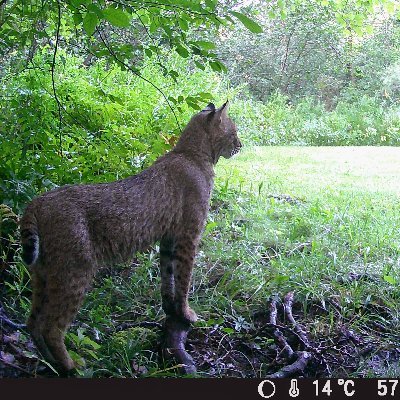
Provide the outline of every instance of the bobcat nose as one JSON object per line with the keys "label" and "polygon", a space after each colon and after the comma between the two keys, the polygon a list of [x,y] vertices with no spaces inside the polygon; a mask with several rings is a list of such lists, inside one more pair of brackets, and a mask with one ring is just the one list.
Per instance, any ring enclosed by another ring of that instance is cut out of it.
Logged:
{"label": "bobcat nose", "polygon": [[243,146],[240,140],[238,140],[238,147],[240,148],[244,147]]}

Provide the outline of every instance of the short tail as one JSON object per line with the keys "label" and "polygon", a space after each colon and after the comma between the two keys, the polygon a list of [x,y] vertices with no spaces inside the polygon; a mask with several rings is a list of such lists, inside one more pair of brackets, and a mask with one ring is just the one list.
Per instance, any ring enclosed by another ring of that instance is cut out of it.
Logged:
{"label": "short tail", "polygon": [[37,260],[39,256],[39,238],[36,218],[32,208],[28,206],[20,222],[20,230],[22,246],[22,258],[25,264],[30,265],[34,264]]}

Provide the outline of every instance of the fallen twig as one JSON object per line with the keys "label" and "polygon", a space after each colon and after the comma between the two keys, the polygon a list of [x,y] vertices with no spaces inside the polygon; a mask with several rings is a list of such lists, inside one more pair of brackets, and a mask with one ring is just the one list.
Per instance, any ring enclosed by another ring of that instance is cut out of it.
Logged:
{"label": "fallen twig", "polygon": [[6,365],[15,369],[17,369],[31,376],[35,376],[35,374],[17,365],[11,363],[7,361],[2,358],[0,358],[0,361]]}
{"label": "fallen twig", "polygon": [[13,328],[17,329],[21,329],[26,328],[26,324],[22,324],[16,323],[7,318],[2,307],[0,307],[0,326],[3,322],[4,323]]}
{"label": "fallen twig", "polygon": [[[290,360],[292,357],[294,352],[290,345],[287,342],[283,334],[278,327],[274,330],[274,334],[277,340],[279,345],[281,348],[281,353],[283,353],[285,357],[289,358]],[[271,324],[276,326],[277,314],[277,305],[276,307],[277,302],[275,298],[271,301],[270,310],[270,322]]]}
{"label": "fallen twig", "polygon": [[307,365],[311,357],[311,354],[305,351],[294,352],[294,356],[296,357],[296,361],[291,364],[284,367],[278,371],[272,374],[266,376],[266,378],[287,378],[303,372]]}

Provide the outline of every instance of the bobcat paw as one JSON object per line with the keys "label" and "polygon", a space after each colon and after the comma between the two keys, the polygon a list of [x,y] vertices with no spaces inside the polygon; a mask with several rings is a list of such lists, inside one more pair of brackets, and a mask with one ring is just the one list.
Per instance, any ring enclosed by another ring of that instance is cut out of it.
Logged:
{"label": "bobcat paw", "polygon": [[167,316],[176,317],[188,323],[192,323],[197,322],[198,318],[196,314],[188,305],[184,306],[180,304],[173,303],[169,301],[164,300],[162,304],[162,307],[164,311]]}
{"label": "bobcat paw", "polygon": [[190,323],[195,323],[198,319],[197,315],[190,307],[186,307],[179,313],[178,314],[181,318]]}

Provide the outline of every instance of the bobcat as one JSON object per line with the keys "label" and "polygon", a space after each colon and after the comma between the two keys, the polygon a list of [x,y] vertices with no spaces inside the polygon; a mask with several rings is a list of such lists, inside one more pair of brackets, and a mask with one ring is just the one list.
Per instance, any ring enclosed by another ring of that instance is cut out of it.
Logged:
{"label": "bobcat", "polygon": [[238,152],[242,145],[237,136],[235,125],[227,115],[227,102],[218,109],[211,103],[202,111],[192,117],[174,148],[141,173],[118,181],[102,184],[67,185],[48,192],[34,199],[27,207],[21,221],[22,258],[31,270],[33,292],[31,312],[27,324],[35,343],[44,357],[61,370],[68,371],[74,368],[74,364],[65,347],[64,340],[66,331],[78,311],[96,270],[111,263],[126,261],[137,251],[142,251],[155,242],[160,240],[160,261],[162,306],[165,313],[187,322],[194,322],[198,318],[188,304],[188,294],[196,249],[206,220],[214,175],[213,167],[221,156],[228,158]]}

